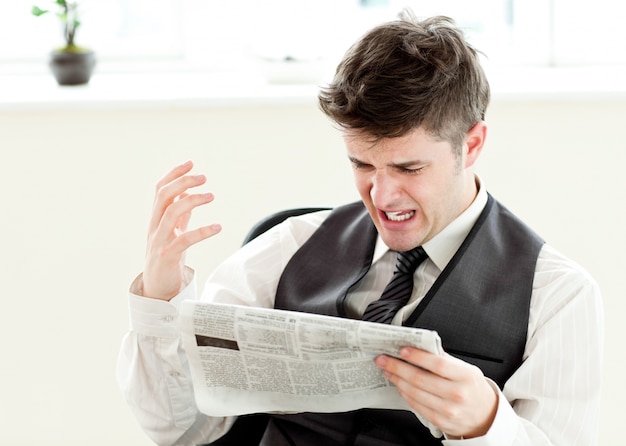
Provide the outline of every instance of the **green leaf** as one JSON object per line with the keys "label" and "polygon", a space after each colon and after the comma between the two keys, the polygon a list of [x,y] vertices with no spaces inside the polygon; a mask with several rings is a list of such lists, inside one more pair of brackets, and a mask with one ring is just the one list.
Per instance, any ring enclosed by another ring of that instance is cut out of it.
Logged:
{"label": "green leaf", "polygon": [[40,16],[48,12],[48,10],[43,10],[36,6],[33,6],[31,10],[31,13],[36,16]]}
{"label": "green leaf", "polygon": [[56,4],[62,7],[66,7],[66,0],[56,0]]}

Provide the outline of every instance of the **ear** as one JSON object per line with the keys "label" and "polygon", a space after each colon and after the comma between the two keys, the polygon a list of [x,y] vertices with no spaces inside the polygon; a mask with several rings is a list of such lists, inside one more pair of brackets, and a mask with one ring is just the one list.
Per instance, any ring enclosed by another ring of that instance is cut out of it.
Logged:
{"label": "ear", "polygon": [[466,136],[464,149],[465,151],[465,169],[473,166],[481,153],[487,136],[487,124],[483,121],[479,121],[470,129]]}

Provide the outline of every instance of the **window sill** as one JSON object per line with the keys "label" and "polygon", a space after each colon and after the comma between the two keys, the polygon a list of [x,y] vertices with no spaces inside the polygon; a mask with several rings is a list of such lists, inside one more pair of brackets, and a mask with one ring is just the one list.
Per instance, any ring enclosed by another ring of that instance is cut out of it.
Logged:
{"label": "window sill", "polygon": [[[270,83],[257,74],[251,75],[216,72],[172,72],[157,73],[118,73],[96,72],[88,86],[59,87],[50,73],[0,75],[0,111],[15,111],[109,109],[186,109],[206,107],[228,107],[270,105],[315,105],[318,87],[315,83]],[[527,101],[626,101],[626,67],[586,68],[507,68],[487,69],[492,89],[493,102]]]}
{"label": "window sill", "polygon": [[266,83],[262,79],[222,73],[169,73],[159,74],[139,73],[135,74],[121,73],[101,73],[95,72],[88,85],[81,86],[58,86],[51,74],[45,74],[14,76],[0,76],[0,110],[41,110],[104,109],[165,109],[276,104],[303,104],[315,101],[317,89],[316,85],[273,85]]}
{"label": "window sill", "polygon": [[486,70],[490,83],[494,101],[626,101],[626,66],[616,65],[614,66],[566,67],[553,68],[543,67],[509,67],[487,68]]}

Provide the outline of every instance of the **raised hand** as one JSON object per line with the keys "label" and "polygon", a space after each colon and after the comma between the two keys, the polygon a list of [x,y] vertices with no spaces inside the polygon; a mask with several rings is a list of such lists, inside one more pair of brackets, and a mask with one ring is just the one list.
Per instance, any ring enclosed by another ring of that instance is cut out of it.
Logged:
{"label": "raised hand", "polygon": [[193,209],[213,201],[213,194],[209,193],[190,194],[189,189],[203,185],[206,181],[206,176],[189,174],[194,165],[190,160],[171,170],[158,181],[152,213],[149,224],[147,246],[143,275],[143,296],[165,300],[169,300],[180,292],[185,285],[185,269],[184,260],[186,250],[191,246],[220,232],[222,227],[218,224],[212,224],[191,230],[187,228]]}

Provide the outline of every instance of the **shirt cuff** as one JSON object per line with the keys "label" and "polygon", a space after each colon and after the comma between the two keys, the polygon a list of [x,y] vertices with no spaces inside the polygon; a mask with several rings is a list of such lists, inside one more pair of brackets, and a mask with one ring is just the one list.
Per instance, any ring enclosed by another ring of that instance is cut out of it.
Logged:
{"label": "shirt cuff", "polygon": [[444,446],[509,446],[513,445],[515,439],[519,428],[519,420],[517,415],[495,382],[487,378],[488,382],[498,395],[498,405],[496,415],[492,424],[488,431],[484,436],[468,439],[449,440],[449,439],[443,441]]}
{"label": "shirt cuff", "polygon": [[178,319],[180,302],[187,300],[195,300],[197,295],[197,290],[194,270],[190,268],[186,267],[185,278],[187,283],[180,293],[169,301],[145,297],[141,296],[142,286],[142,273],[132,282],[129,292],[129,304],[130,328],[137,333],[143,335],[164,338],[178,338],[180,334],[178,327]]}

